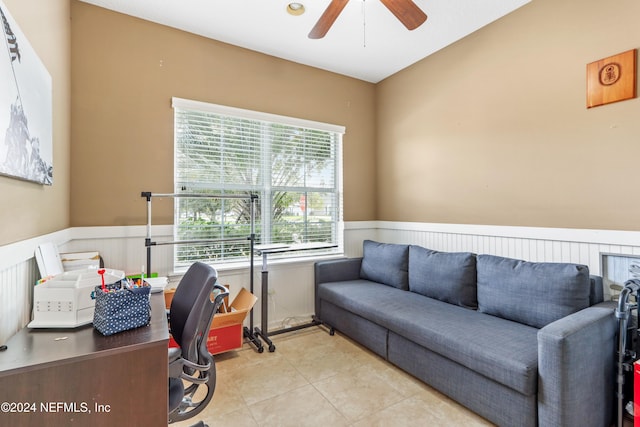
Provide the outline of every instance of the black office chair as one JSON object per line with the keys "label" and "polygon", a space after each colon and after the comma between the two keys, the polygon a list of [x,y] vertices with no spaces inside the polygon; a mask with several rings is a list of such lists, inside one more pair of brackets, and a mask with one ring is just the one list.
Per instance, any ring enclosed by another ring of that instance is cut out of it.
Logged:
{"label": "black office chair", "polygon": [[[170,331],[179,348],[169,348],[169,423],[181,421],[195,416],[205,408],[212,398],[215,390],[216,378],[215,363],[206,346],[208,334],[214,316],[228,292],[223,286],[217,283],[217,271],[212,267],[199,261],[190,266],[177,287],[168,313]],[[198,422],[195,426],[205,427],[204,422]]]}

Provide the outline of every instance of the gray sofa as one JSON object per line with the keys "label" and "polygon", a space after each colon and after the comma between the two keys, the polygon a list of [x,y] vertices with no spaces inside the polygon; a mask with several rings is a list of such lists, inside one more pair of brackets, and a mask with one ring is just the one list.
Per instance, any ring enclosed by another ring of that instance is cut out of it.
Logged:
{"label": "gray sofa", "polygon": [[612,302],[603,302],[602,278],[589,275],[588,266],[565,263],[536,263],[488,255],[440,252],[413,245],[390,244],[364,241],[363,257],[322,261],[315,264],[315,310],[317,319],[362,344],[385,359],[447,395],[499,426],[599,427],[611,425],[615,396],[615,355],[617,323]]}

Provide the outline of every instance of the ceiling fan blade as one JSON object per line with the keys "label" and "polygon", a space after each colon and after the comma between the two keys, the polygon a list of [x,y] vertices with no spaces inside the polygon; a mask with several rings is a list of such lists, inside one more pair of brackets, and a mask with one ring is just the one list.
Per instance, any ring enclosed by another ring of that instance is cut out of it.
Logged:
{"label": "ceiling fan blade", "polygon": [[423,24],[427,19],[427,15],[411,0],[380,0],[400,21],[408,30],[412,30]]}
{"label": "ceiling fan blade", "polygon": [[308,36],[311,39],[319,39],[325,36],[349,0],[332,0],[326,9],[310,32]]}

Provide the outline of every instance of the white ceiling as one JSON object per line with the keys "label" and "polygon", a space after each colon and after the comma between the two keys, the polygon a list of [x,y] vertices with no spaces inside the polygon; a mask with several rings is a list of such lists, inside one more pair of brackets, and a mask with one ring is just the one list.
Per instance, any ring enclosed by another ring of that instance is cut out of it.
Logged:
{"label": "white ceiling", "polygon": [[331,0],[302,0],[306,10],[302,16],[292,16],[285,11],[289,0],[80,0],[88,3],[234,45],[363,80],[376,83],[526,4],[531,0],[413,0],[428,16],[427,22],[410,32],[378,0],[350,0],[325,37],[316,41],[306,37]]}

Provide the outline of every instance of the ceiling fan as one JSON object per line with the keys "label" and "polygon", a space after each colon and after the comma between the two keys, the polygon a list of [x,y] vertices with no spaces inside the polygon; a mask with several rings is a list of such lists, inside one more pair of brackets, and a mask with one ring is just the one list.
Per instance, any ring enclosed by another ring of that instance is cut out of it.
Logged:
{"label": "ceiling fan", "polygon": [[[418,27],[427,20],[427,15],[411,0],[380,0],[396,17],[408,30],[412,30]],[[319,39],[325,36],[349,0],[331,0],[331,2],[308,35],[309,39]]]}

